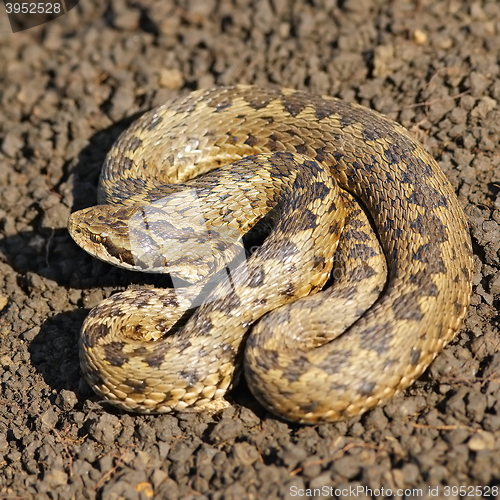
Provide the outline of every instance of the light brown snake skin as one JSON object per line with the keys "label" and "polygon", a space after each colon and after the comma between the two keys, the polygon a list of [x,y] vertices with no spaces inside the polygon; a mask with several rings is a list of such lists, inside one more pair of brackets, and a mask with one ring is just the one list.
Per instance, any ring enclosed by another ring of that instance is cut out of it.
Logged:
{"label": "light brown snake skin", "polygon": [[[472,251],[466,221],[455,195],[439,166],[403,127],[370,110],[335,99],[284,89],[239,86],[199,91],[171,101],[143,115],[118,140],[109,153],[101,174],[99,203],[107,204],[73,213],[67,225],[75,241],[92,255],[129,269],[168,273],[201,286],[174,290],[132,289],[113,295],[91,311],[82,328],[80,353],[83,375],[97,393],[124,410],[147,413],[200,408],[223,396],[241,370],[255,396],[266,408],[286,419],[307,424],[356,416],[412,384],[461,326],[471,295]],[[240,236],[255,225],[273,228],[261,247],[247,259],[242,258]],[[216,273],[215,284],[195,300],[202,305],[188,318],[184,314],[195,294]],[[311,296],[325,285],[335,261],[334,286]],[[366,210],[378,235],[380,246],[355,197]],[[193,180],[189,180],[223,165],[228,165]],[[273,151],[286,152],[246,158]],[[236,256],[241,265],[228,264]]]}

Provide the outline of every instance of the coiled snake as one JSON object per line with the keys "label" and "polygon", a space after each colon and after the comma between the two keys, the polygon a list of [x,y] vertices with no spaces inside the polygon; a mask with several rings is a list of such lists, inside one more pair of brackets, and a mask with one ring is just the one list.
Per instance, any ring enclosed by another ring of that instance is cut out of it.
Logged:
{"label": "coiled snake", "polygon": [[[435,161],[401,126],[370,110],[332,98],[285,89],[238,86],[199,91],[172,100],[145,114],[122,134],[109,153],[102,170],[99,189],[99,206],[73,213],[67,226],[76,242],[94,256],[122,267],[150,272],[165,272],[197,286],[171,289],[131,289],[113,295],[90,312],[82,327],[80,353],[83,375],[97,393],[124,410],[147,413],[200,409],[224,395],[242,369],[252,392],[265,407],[286,419],[306,423],[336,420],[359,414],[412,384],[459,329],[468,306],[471,292],[472,252],[466,221],[452,188]],[[257,235],[271,231],[262,246],[245,258],[240,237],[248,231]]]}

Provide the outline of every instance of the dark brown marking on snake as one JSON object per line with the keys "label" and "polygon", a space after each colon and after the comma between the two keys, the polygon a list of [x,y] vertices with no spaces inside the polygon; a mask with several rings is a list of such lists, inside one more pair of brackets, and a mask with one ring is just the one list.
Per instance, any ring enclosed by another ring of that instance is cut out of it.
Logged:
{"label": "dark brown marking on snake", "polygon": [[355,117],[350,113],[340,113],[340,124],[342,128],[348,127],[352,125],[353,124],[358,122],[357,118]]}
{"label": "dark brown marking on snake", "polygon": [[94,340],[94,342],[108,335],[110,330],[108,326],[102,323],[99,324],[95,325],[93,325],[91,330]]}
{"label": "dark brown marking on snake", "polygon": [[333,393],[345,392],[347,389],[347,385],[344,384],[340,382],[333,380],[329,386],[330,391]]}
{"label": "dark brown marking on snake", "polygon": [[361,172],[365,171],[371,173],[373,169],[374,171],[374,166],[370,164],[364,164],[357,160],[351,160],[349,163],[349,173],[358,177],[360,176],[360,172]]}
{"label": "dark brown marking on snake", "polygon": [[354,229],[359,229],[359,228],[364,226],[364,225],[363,221],[359,220],[358,218],[362,211],[359,209],[357,209],[352,211],[347,215],[346,220],[346,225],[348,224]]}
{"label": "dark brown marking on snake", "polygon": [[351,299],[355,297],[358,291],[356,287],[357,286],[351,285],[336,291],[336,296],[342,299]]}
{"label": "dark brown marking on snake", "polygon": [[353,259],[357,259],[358,258],[364,260],[377,256],[378,254],[372,247],[359,243],[361,244],[354,244],[349,250],[349,257]]}
{"label": "dark brown marking on snake", "polygon": [[330,234],[334,234],[339,233],[341,229],[341,225],[340,222],[336,221],[330,225],[328,229],[328,231]]}
{"label": "dark brown marking on snake", "polygon": [[429,238],[435,243],[441,243],[448,240],[447,228],[445,224],[443,224],[439,218],[432,214],[428,213],[424,216],[420,214],[411,222],[410,227],[420,234]]}
{"label": "dark brown marking on snake", "polygon": [[143,221],[144,226],[147,232],[150,228],[146,213],[144,207],[140,207],[138,211],[140,214]]}
{"label": "dark brown marking on snake", "polygon": [[244,144],[249,145],[247,146],[253,147],[258,143],[258,139],[254,136],[250,134],[249,134],[247,138],[244,142]]}
{"label": "dark brown marking on snake", "polygon": [[288,240],[280,240],[279,245],[280,246],[276,245],[276,257],[282,261],[286,261],[289,257],[294,255],[298,253],[298,248],[296,244]]}
{"label": "dark brown marking on snake", "polygon": [[267,149],[272,150],[278,150],[283,148],[281,147],[280,146],[280,138],[274,133],[269,136],[266,146]]}
{"label": "dark brown marking on snake", "polygon": [[280,392],[281,395],[286,398],[291,399],[294,395],[295,397],[295,392],[286,390],[285,389],[281,389]]}
{"label": "dark brown marking on snake", "polygon": [[439,294],[439,290],[437,286],[434,282],[430,281],[421,281],[420,283],[420,287],[419,289],[422,296],[426,296],[437,297]]}
{"label": "dark brown marking on snake", "polygon": [[334,200],[332,200],[331,199],[330,204],[327,208],[327,212],[329,213],[337,210],[337,206]]}
{"label": "dark brown marking on snake", "polygon": [[318,402],[320,401],[313,401],[306,404],[300,404],[299,406],[302,413],[306,414],[314,412],[318,407],[320,403]]}
{"label": "dark brown marking on snake", "polygon": [[381,138],[385,136],[385,131],[379,125],[378,120],[373,120],[372,122],[368,121],[365,122],[362,127],[362,136],[365,141],[374,141]]}
{"label": "dark brown marking on snake", "polygon": [[[124,171],[132,169],[135,165],[134,161],[130,158],[124,156],[124,157],[121,158],[119,164],[122,170],[124,170]],[[123,181],[125,182],[126,180],[124,179]]]}
{"label": "dark brown marking on snake", "polygon": [[399,164],[403,163],[407,152],[403,151],[399,145],[395,143],[390,143],[387,148],[383,151],[387,161],[390,165]]}
{"label": "dark brown marking on snake", "polygon": [[144,393],[144,392],[147,387],[147,382],[144,380],[134,380],[126,379],[125,381],[124,379],[124,384],[131,388],[133,393],[140,394]]}
{"label": "dark brown marking on snake", "polygon": [[348,280],[359,282],[357,281],[362,281],[376,275],[376,271],[369,265],[364,262],[353,269],[347,276]]}
{"label": "dark brown marking on snake", "polygon": [[325,162],[327,158],[323,147],[319,147],[315,149],[316,155],[315,160],[318,162]]}
{"label": "dark brown marking on snake", "polygon": [[[352,183],[354,186],[360,182],[362,176],[366,176],[367,174],[371,174],[372,167],[367,164],[366,169],[362,164],[355,160],[351,158],[346,156],[342,160],[345,165],[345,175],[347,176],[349,184]],[[376,198],[372,201],[375,202]]]}
{"label": "dark brown marking on snake", "polygon": [[419,271],[410,275],[408,279],[409,283],[419,286],[419,291],[422,296],[428,296],[437,297],[439,294],[439,290],[436,284],[430,280],[426,279],[426,273],[423,269]]}
{"label": "dark brown marking on snake", "polygon": [[[205,317],[197,321],[197,329],[196,331],[198,336],[210,336],[213,329],[213,325],[212,322],[209,317]],[[214,301],[213,305],[214,305],[219,301]]]}
{"label": "dark brown marking on snake", "polygon": [[227,137],[226,142],[229,144],[234,145],[238,143],[238,137],[237,137],[233,135],[229,132],[227,132],[226,135]]}
{"label": "dark brown marking on snake", "polygon": [[111,342],[103,346],[105,360],[113,366],[120,367],[124,365],[128,360],[128,355],[121,352],[124,346],[124,342]]}
{"label": "dark brown marking on snake", "polygon": [[260,118],[268,124],[273,124],[275,120],[275,118],[271,116],[263,116]]}
{"label": "dark brown marking on snake", "polygon": [[[285,131],[281,132],[284,137],[292,138],[293,137],[297,137],[297,140],[304,140],[300,137],[299,136],[299,131],[295,128],[290,128]],[[305,143],[302,143],[301,146],[306,146]]]}
{"label": "dark brown marking on snake", "polygon": [[421,350],[416,348],[413,348],[410,355],[409,362],[410,364],[415,366],[416,365],[419,363],[421,355]]}
{"label": "dark brown marking on snake", "polygon": [[163,352],[157,351],[151,351],[153,352],[148,352],[145,356],[144,354],[143,361],[151,368],[159,368],[162,364],[164,361],[164,356]]}
{"label": "dark brown marking on snake", "polygon": [[[234,293],[230,293],[221,299],[217,299],[214,303],[215,307],[215,310],[226,310],[225,307],[227,303],[227,310],[230,311],[237,308],[241,307],[241,302],[239,297]],[[230,270],[227,270],[228,275],[230,275]]]}
{"label": "dark brown marking on snake", "polygon": [[89,370],[82,367],[82,370],[90,386],[94,387],[101,386],[105,384],[105,380],[102,375],[101,373],[96,370]]}
{"label": "dark brown marking on snake", "polygon": [[390,370],[391,368],[397,364],[397,362],[395,359],[391,358],[390,358],[385,361],[383,366],[384,368],[384,370]]}
{"label": "dark brown marking on snake", "polygon": [[121,310],[123,309],[119,307],[111,307],[108,313],[110,317],[121,317],[125,315],[125,311]]}
{"label": "dark brown marking on snake", "polygon": [[[286,380],[290,383],[297,382],[295,381],[299,380],[304,371],[299,368],[301,366],[307,366],[309,363],[306,357],[301,355],[295,359],[293,364],[289,365],[285,371],[284,369],[283,375]],[[278,366],[278,353],[276,352],[275,360],[273,360],[273,364],[269,366]]]}
{"label": "dark brown marking on snake", "polygon": [[159,332],[163,333],[167,332],[170,328],[169,322],[168,322],[164,320],[159,320],[155,326],[155,329]]}
{"label": "dark brown marking on snake", "polygon": [[308,151],[308,149],[305,143],[303,143],[301,144],[295,145],[295,149],[296,153],[303,155],[306,155]]}
{"label": "dark brown marking on snake", "polygon": [[222,342],[218,345],[218,349],[219,349],[224,353],[235,353],[235,349],[234,348],[231,344],[223,342]]}
{"label": "dark brown marking on snake", "polygon": [[156,129],[163,121],[163,117],[159,115],[155,114],[154,114],[151,119],[147,121],[144,125],[144,129],[148,131],[152,131]]}
{"label": "dark brown marking on snake", "polygon": [[440,193],[436,190],[430,187],[427,187],[425,194],[420,191],[416,191],[409,195],[407,199],[410,204],[414,204],[423,207],[427,209],[434,209],[438,207],[443,207],[447,208],[448,204],[446,199],[444,195]]}
{"label": "dark brown marking on snake", "polygon": [[309,209],[304,209],[302,213],[299,215],[301,223],[301,227],[304,229],[314,229],[318,227],[317,218],[317,216]]}
{"label": "dark brown marking on snake", "polygon": [[318,181],[314,183],[313,187],[314,193],[316,197],[323,201],[326,197],[330,195],[331,191],[323,182]]}
{"label": "dark brown marking on snake", "polygon": [[126,249],[118,247],[108,238],[102,242],[103,245],[106,249],[109,254],[119,260],[132,266],[136,265],[135,259],[131,251]]}
{"label": "dark brown marking on snake", "polygon": [[133,136],[128,143],[128,146],[132,152],[136,152],[137,150],[138,149],[142,147],[143,143],[143,142],[139,137],[135,136]]}
{"label": "dark brown marking on snake", "polygon": [[[255,357],[256,363],[262,370],[267,371],[272,366],[278,366],[279,353],[275,350],[266,349],[264,353],[265,355]],[[248,340],[253,343],[255,340],[253,336],[250,336]],[[287,377],[288,373],[285,373],[284,376]]]}
{"label": "dark brown marking on snake", "polygon": [[183,370],[178,373],[179,377],[186,381],[188,385],[187,389],[194,387],[197,383],[199,378],[199,373],[195,370],[189,370],[185,369],[187,370]]}
{"label": "dark brown marking on snake", "polygon": [[219,231],[212,229],[208,229],[203,233],[204,241],[211,240],[216,240],[221,238],[221,234]]}
{"label": "dark brown marking on snake", "polygon": [[191,343],[190,339],[186,338],[179,338],[176,344],[176,348],[177,348],[179,352],[183,352],[183,351],[192,347],[192,343]]}
{"label": "dark brown marking on snake", "polygon": [[268,300],[267,299],[263,297],[264,298],[258,298],[253,301],[253,304],[256,306],[261,306],[267,304]]}
{"label": "dark brown marking on snake", "polygon": [[163,306],[168,308],[170,307],[175,308],[179,306],[177,299],[173,293],[171,294],[173,295],[166,297],[161,297],[161,301]]}
{"label": "dark brown marking on snake", "polygon": [[461,314],[463,307],[463,303],[455,301],[453,304],[455,312],[455,313],[457,316]]}
{"label": "dark brown marking on snake", "polygon": [[412,293],[407,293],[409,294],[404,294],[394,299],[392,306],[393,311],[396,319],[400,320],[404,320],[421,321],[423,316],[419,303],[415,299]]}
{"label": "dark brown marking on snake", "polygon": [[351,228],[344,230],[342,234],[343,238],[356,240],[359,241],[369,241],[370,237],[367,233],[363,231],[359,231],[351,227]]}
{"label": "dark brown marking on snake", "polygon": [[[432,177],[434,174],[432,168],[430,164],[421,160],[421,159],[414,155],[413,160],[410,164],[407,164],[407,168],[401,172],[401,183],[406,183],[410,184],[414,186],[419,186],[424,189],[423,179],[427,177]],[[390,148],[394,148],[394,146],[390,146]]]}
{"label": "dark brown marking on snake", "polygon": [[211,350],[205,346],[203,346],[199,349],[198,354],[198,358],[201,359],[202,359],[209,354]]}
{"label": "dark brown marking on snake", "polygon": [[358,393],[361,395],[368,397],[372,395],[376,387],[376,383],[372,381],[368,381],[366,380],[362,382],[358,388]]}
{"label": "dark brown marking on snake", "polygon": [[420,246],[417,251],[412,254],[412,258],[421,262],[427,264],[427,270],[432,274],[438,274],[445,273],[447,270],[446,266],[442,258],[440,250],[436,244],[432,243],[427,243]]}
{"label": "dark brown marking on snake", "polygon": [[259,287],[264,282],[265,276],[265,272],[263,267],[261,266],[257,266],[251,270],[249,279],[248,284],[249,287],[254,288]]}
{"label": "dark brown marking on snake", "polygon": [[147,290],[141,290],[139,294],[135,297],[134,302],[134,306],[140,309],[146,308],[150,307],[151,303],[151,299],[155,299],[155,298],[154,294],[152,294]]}
{"label": "dark brown marking on snake", "polygon": [[93,332],[93,327],[91,326],[92,327],[86,329],[81,332],[82,335],[79,341],[80,343],[80,349],[90,349],[95,347],[96,343],[95,341],[94,343]]}
{"label": "dark brown marking on snake", "polygon": [[[292,152],[286,151],[282,152],[276,152],[272,155],[271,159],[272,161],[280,171],[280,175],[288,177],[290,172],[290,169],[294,167],[295,161],[296,161]],[[309,163],[316,163],[310,159]],[[303,162],[309,166],[306,160]]]}
{"label": "dark brown marking on snake", "polygon": [[326,262],[324,257],[317,255],[313,257],[313,267],[316,269],[323,269],[325,266],[325,262]]}
{"label": "dark brown marking on snake", "polygon": [[308,104],[310,104],[310,100],[306,100],[300,93],[294,93],[290,95],[283,96],[282,101],[283,105],[285,109],[291,116],[296,117],[299,113],[303,111]]}
{"label": "dark brown marking on snake", "polygon": [[471,277],[471,274],[468,268],[464,267],[461,268],[461,270],[465,281],[470,281]]}
{"label": "dark brown marking on snake", "polygon": [[408,277],[408,281],[412,284],[419,285],[423,282],[426,281],[426,274],[425,270],[421,269],[420,270],[412,274]]}
{"label": "dark brown marking on snake", "polygon": [[342,362],[338,364],[333,364],[330,360],[326,359],[318,365],[318,369],[319,368],[329,375],[335,375],[338,373],[340,373],[345,366],[345,362],[352,356],[352,350],[348,349],[340,349],[336,351],[337,355],[337,359],[342,360]]}
{"label": "dark brown marking on snake", "polygon": [[386,323],[366,328],[362,333],[359,343],[360,348],[364,350],[370,350],[374,351],[381,356],[390,350],[390,343],[393,336],[393,326],[388,321]]}
{"label": "dark brown marking on snake", "polygon": [[217,251],[222,252],[223,252],[228,248],[229,244],[222,241],[215,241],[217,242],[212,242]]}
{"label": "dark brown marking on snake", "polygon": [[218,112],[222,112],[232,107],[233,103],[231,100],[225,100],[227,101],[218,102],[216,103],[215,110]]}
{"label": "dark brown marking on snake", "polygon": [[399,240],[403,235],[403,229],[396,226],[396,222],[394,220],[390,220],[388,219],[381,224],[381,232],[386,232],[384,233],[391,234],[391,236],[393,240]]}
{"label": "dark brown marking on snake", "polygon": [[189,114],[193,112],[196,107],[197,103],[187,97],[185,98],[180,100],[176,102],[176,104],[174,108],[177,112],[182,113]]}
{"label": "dark brown marking on snake", "polygon": [[334,105],[328,106],[326,102],[324,102],[319,106],[315,106],[315,115],[318,120],[321,120],[330,116],[335,112]]}
{"label": "dark brown marking on snake", "polygon": [[278,293],[282,296],[286,296],[293,297],[295,293],[295,287],[293,283],[289,283]]}
{"label": "dark brown marking on snake", "polygon": [[281,97],[281,90],[274,88],[267,88],[261,90],[258,94],[254,95],[245,95],[244,98],[245,100],[253,109],[258,110],[266,107],[271,102],[276,99]]}
{"label": "dark brown marking on snake", "polygon": [[148,351],[145,347],[141,346],[136,348],[135,347],[134,352],[133,350],[135,356],[141,357],[145,355]]}
{"label": "dark brown marking on snake", "polygon": [[388,184],[392,184],[396,182],[398,182],[393,176],[392,172],[388,171],[386,172],[384,172],[385,177],[384,182],[386,182]]}

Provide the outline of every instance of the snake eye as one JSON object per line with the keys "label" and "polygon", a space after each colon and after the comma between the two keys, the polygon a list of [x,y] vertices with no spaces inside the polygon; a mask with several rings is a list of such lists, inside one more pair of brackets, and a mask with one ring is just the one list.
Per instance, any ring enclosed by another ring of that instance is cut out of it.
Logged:
{"label": "snake eye", "polygon": [[96,243],[101,243],[102,241],[102,239],[100,235],[99,234],[91,233],[90,236],[90,240]]}

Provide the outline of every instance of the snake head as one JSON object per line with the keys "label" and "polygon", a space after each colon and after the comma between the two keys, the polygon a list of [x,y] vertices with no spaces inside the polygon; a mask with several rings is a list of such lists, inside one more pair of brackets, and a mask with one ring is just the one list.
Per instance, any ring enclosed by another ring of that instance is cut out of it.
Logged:
{"label": "snake head", "polygon": [[209,226],[203,216],[193,219],[191,214],[172,211],[170,205],[163,203],[154,203],[146,206],[127,207],[108,205],[100,205],[81,210],[72,214],[68,221],[68,229],[74,241],[91,255],[113,265],[130,270],[154,273],[167,273],[190,283],[197,283],[216,273],[243,251],[240,233],[234,228]]}

